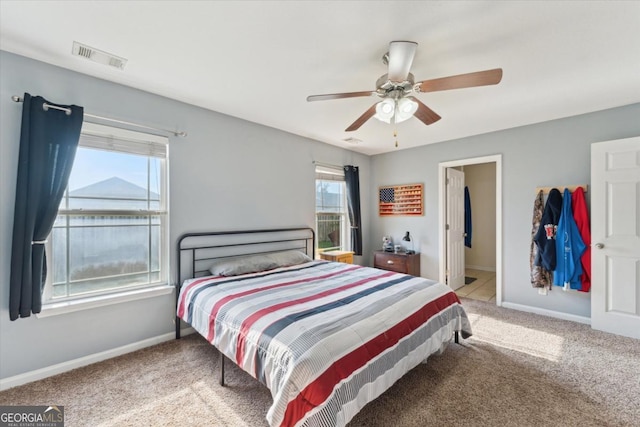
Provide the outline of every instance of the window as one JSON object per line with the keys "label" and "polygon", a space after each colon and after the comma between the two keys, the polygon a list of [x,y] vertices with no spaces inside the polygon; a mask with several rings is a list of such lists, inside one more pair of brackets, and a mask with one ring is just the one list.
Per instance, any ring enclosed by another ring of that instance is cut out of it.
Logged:
{"label": "window", "polygon": [[316,239],[318,247],[317,253],[324,251],[337,250],[347,250],[348,245],[347,232],[347,218],[346,185],[344,179],[344,174],[342,170],[321,166],[316,166]]}
{"label": "window", "polygon": [[158,285],[167,283],[168,270],[167,249],[168,223],[167,200],[167,138],[105,126],[84,123],[70,178],[54,226],[47,243],[47,281],[45,285],[44,302],[49,303]]}

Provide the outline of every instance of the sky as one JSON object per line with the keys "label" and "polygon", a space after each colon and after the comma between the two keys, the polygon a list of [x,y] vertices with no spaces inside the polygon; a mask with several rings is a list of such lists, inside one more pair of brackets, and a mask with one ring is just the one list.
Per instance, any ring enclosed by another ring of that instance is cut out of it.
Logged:
{"label": "sky", "polygon": [[[69,190],[71,191],[114,177],[119,177],[143,188],[147,188],[147,165],[148,157],[79,147],[76,154],[69,182]],[[159,170],[160,160],[152,158],[151,190],[159,194]]]}

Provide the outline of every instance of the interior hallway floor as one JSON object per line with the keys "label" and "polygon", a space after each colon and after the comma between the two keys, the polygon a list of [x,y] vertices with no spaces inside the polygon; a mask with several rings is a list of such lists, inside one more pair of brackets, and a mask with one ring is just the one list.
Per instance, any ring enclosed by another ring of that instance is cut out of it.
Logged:
{"label": "interior hallway floor", "polygon": [[492,271],[487,271],[472,269],[465,269],[465,276],[475,278],[476,280],[456,290],[456,294],[459,296],[465,297],[476,300],[495,302],[496,298],[496,273]]}

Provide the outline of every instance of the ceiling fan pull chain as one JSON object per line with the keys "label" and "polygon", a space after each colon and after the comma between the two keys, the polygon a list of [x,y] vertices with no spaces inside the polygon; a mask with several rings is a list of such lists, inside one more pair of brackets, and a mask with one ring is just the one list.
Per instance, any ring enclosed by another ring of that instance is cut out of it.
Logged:
{"label": "ceiling fan pull chain", "polygon": [[395,145],[396,149],[398,147],[397,134],[397,129],[394,129],[394,133],[393,135],[395,139]]}

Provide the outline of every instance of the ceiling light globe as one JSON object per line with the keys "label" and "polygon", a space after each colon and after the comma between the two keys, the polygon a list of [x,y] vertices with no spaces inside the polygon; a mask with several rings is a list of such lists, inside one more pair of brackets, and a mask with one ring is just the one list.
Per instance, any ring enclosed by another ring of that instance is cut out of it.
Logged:
{"label": "ceiling light globe", "polygon": [[413,115],[417,109],[418,106],[416,102],[410,99],[406,98],[403,98],[398,101],[399,111],[402,113],[406,114]]}
{"label": "ceiling light globe", "polygon": [[398,123],[405,121],[412,117],[417,110],[418,106],[417,102],[407,98],[403,98],[398,101],[398,113],[396,119]]}
{"label": "ceiling light globe", "polygon": [[376,113],[374,117],[386,123],[390,123],[395,111],[395,103],[393,99],[386,98],[378,103],[376,106]]}

